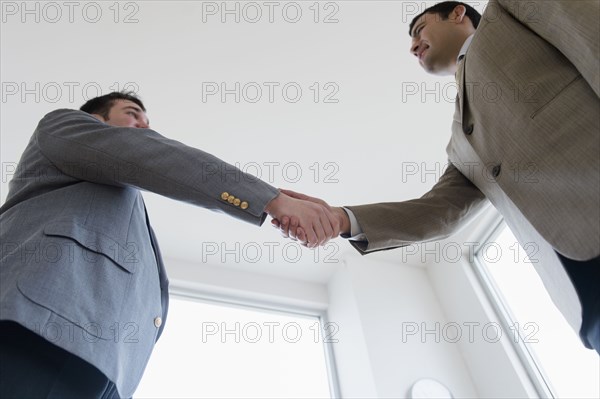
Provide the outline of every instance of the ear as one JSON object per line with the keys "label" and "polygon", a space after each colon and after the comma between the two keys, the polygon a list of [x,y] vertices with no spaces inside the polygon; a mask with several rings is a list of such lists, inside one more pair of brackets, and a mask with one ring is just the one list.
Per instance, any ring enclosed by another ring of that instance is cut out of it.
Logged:
{"label": "ear", "polygon": [[98,114],[90,114],[94,117],[100,121],[105,123],[106,121],[104,117]]}
{"label": "ear", "polygon": [[463,5],[457,5],[452,12],[452,16],[454,21],[458,23],[462,23],[466,14],[466,7]]}

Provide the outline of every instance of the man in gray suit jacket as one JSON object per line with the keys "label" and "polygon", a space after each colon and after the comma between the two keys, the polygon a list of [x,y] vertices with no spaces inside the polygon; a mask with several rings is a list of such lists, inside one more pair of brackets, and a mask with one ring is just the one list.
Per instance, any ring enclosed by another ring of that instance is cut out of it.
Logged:
{"label": "man in gray suit jacket", "polygon": [[[593,348],[600,353],[600,170],[600,92],[599,37],[600,3],[596,0],[546,0],[542,1],[490,0],[483,16],[463,2],[444,2],[427,9],[412,21],[409,32],[413,40],[410,49],[426,72],[443,75],[455,74],[459,89],[450,142],[447,147],[450,164],[435,186],[421,198],[409,201],[334,208],[342,225],[342,232],[353,237],[351,243],[362,254],[448,237],[489,201],[497,208],[522,245],[533,244],[537,250],[535,267],[554,302],[588,348]],[[280,226],[285,234],[290,232],[304,240],[302,229],[296,229],[297,222],[286,218]],[[322,204],[320,200],[294,193],[287,192],[297,198],[309,199]],[[484,89],[495,88],[493,97]]]}
{"label": "man in gray suit jacket", "polygon": [[126,93],[112,93],[89,101],[79,111],[63,109],[49,113],[40,122],[20,160],[5,203],[0,209],[0,237],[2,245],[0,275],[0,397],[130,397],[136,389],[154,346],[164,327],[168,308],[168,281],[158,245],[148,219],[140,190],[150,191],[229,215],[260,226],[268,213],[275,218],[287,215],[299,218],[310,232],[312,245],[322,244],[339,233],[339,227],[330,210],[324,206],[292,198],[254,177],[232,172],[234,167],[207,153],[167,138],[150,129],[144,106],[138,98]]}

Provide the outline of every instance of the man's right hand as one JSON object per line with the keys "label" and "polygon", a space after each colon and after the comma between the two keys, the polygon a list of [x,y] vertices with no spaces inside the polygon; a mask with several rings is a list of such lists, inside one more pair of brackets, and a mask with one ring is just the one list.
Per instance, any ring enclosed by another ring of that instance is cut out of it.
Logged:
{"label": "man's right hand", "polygon": [[340,234],[340,219],[326,203],[308,200],[313,197],[300,198],[301,194],[286,190],[281,190],[279,195],[269,202],[265,210],[275,221],[284,220],[287,226],[285,236],[294,239],[298,239],[304,245],[310,248],[325,244],[330,239],[336,237]]}
{"label": "man's right hand", "polygon": [[[333,235],[328,238],[334,238],[341,234],[349,234],[351,229],[350,220],[346,212],[340,207],[331,207],[323,200],[290,190],[280,189],[281,193],[293,198],[319,205],[325,209],[332,225],[338,226],[338,229],[333,231]],[[292,216],[286,215],[280,218],[274,217],[272,221],[272,225],[280,230],[285,237],[289,237],[293,239],[298,239],[305,246],[311,247],[311,236],[302,225],[301,220]],[[318,245],[326,244],[326,240]]]}

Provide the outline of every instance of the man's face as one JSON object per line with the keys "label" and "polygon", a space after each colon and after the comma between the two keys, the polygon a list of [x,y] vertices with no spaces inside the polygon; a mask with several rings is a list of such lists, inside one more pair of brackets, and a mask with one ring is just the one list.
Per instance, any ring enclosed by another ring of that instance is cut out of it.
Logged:
{"label": "man's face", "polygon": [[438,14],[426,13],[419,18],[414,25],[411,34],[412,38],[411,53],[417,57],[421,66],[429,73],[439,75],[443,75],[454,74],[456,70],[456,59],[462,45],[466,38],[463,24],[458,21],[456,13],[454,11],[447,20],[443,20]]}
{"label": "man's face", "polygon": [[112,126],[139,128],[149,128],[149,121],[146,114],[138,105],[131,101],[127,100],[115,100],[109,112],[108,118],[106,119],[96,114],[94,115],[103,122]]}

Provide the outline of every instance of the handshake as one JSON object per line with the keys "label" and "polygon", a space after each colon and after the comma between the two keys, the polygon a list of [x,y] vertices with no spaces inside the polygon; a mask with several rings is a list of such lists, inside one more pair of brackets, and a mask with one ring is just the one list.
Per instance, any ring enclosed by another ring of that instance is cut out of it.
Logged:
{"label": "handshake", "polygon": [[350,220],[345,211],[340,207],[331,207],[323,200],[288,190],[280,190],[280,194],[267,205],[265,211],[273,218],[272,222],[273,226],[279,229],[285,237],[300,241],[302,245],[311,248],[323,245],[340,234],[350,233]]}

